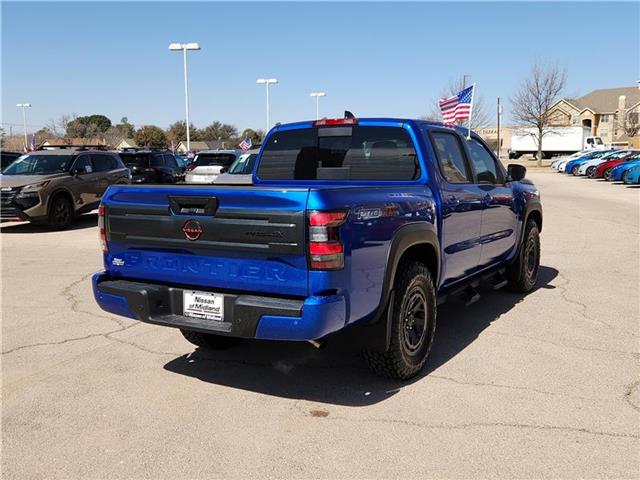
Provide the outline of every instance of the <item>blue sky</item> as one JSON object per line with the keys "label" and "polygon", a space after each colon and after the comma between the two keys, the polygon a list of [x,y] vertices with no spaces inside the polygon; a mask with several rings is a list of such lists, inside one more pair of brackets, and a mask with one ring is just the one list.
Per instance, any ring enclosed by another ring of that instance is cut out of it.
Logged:
{"label": "blue sky", "polygon": [[[7,132],[9,123],[22,124],[17,102],[31,102],[27,123],[36,127],[65,113],[89,114],[103,113],[115,121],[126,115],[134,125],[155,124],[163,127],[184,117],[184,105],[181,55],[167,51],[168,43],[198,41],[203,50],[189,55],[191,119],[197,127],[218,119],[240,127],[265,128],[265,87],[254,84],[257,77],[277,77],[280,83],[272,89],[272,121],[288,122],[315,117],[315,103],[308,93],[320,90],[328,94],[321,101],[321,115],[340,116],[345,108],[360,116],[388,116],[417,117],[425,114],[450,79],[468,73],[492,108],[497,96],[505,98],[512,94],[535,60],[565,65],[568,75],[567,95],[584,94],[593,89],[634,85],[639,75],[639,3],[508,3],[173,3],[90,3],[2,3],[2,121]],[[543,37],[536,39],[537,24]]]}

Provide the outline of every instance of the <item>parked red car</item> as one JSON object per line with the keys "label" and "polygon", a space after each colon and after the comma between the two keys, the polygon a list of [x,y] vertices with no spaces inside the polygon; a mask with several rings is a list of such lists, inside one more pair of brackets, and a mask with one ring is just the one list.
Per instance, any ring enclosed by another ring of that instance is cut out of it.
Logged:
{"label": "parked red car", "polygon": [[625,156],[607,161],[604,162],[598,165],[596,169],[591,172],[590,178],[607,178],[607,177],[613,169],[615,167],[620,164],[629,160],[637,155],[638,155],[639,151],[629,151]]}

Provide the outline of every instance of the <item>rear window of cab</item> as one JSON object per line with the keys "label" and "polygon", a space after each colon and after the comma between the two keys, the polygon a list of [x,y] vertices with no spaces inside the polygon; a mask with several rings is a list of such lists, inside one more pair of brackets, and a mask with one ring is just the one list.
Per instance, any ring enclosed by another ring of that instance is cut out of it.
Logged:
{"label": "rear window of cab", "polygon": [[402,127],[355,126],[340,126],[318,127],[279,131],[271,135],[263,148],[257,174],[261,180],[323,180],[327,181],[342,180],[379,180],[383,181],[414,180],[420,177],[420,168],[415,148],[408,132]]}

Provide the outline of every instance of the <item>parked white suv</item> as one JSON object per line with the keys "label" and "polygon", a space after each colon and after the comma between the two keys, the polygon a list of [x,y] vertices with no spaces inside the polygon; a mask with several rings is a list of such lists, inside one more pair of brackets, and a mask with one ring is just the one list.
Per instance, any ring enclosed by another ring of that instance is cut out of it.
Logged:
{"label": "parked white suv", "polygon": [[216,179],[223,169],[228,169],[241,153],[241,151],[233,150],[205,150],[199,152],[195,155],[194,159],[186,168],[185,183],[204,184],[211,184]]}

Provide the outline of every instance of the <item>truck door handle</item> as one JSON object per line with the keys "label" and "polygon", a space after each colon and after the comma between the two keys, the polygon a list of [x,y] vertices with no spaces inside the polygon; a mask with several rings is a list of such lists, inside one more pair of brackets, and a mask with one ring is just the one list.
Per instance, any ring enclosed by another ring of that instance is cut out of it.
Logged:
{"label": "truck door handle", "polygon": [[170,211],[176,215],[209,215],[213,216],[216,212],[218,207],[218,201],[216,197],[177,196],[168,196]]}

